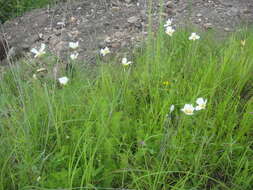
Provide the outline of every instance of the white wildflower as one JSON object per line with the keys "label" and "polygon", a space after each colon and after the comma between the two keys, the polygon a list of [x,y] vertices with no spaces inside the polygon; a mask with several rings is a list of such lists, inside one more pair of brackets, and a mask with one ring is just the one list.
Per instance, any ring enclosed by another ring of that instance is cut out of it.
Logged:
{"label": "white wildflower", "polygon": [[70,56],[71,60],[76,60],[79,54],[78,52],[74,52],[76,53],[72,53]]}
{"label": "white wildflower", "polygon": [[41,176],[38,176],[36,180],[38,182],[41,180]]}
{"label": "white wildflower", "polygon": [[69,47],[72,49],[77,49],[79,46],[79,42],[78,41],[76,42],[69,42]]}
{"label": "white wildflower", "polygon": [[207,99],[199,98],[196,100],[197,105],[198,104],[195,109],[196,110],[198,111],[206,108]]}
{"label": "white wildflower", "polygon": [[246,43],[246,40],[241,40],[241,46],[243,46],[244,47]]}
{"label": "white wildflower", "polygon": [[169,26],[167,27],[166,28],[165,33],[170,36],[172,36],[175,31],[176,30],[172,28],[174,27]]}
{"label": "white wildflower", "polygon": [[127,66],[131,64],[132,64],[132,62],[127,60],[127,58],[122,58],[122,65]]}
{"label": "white wildflower", "polygon": [[62,77],[58,79],[59,83],[62,85],[66,85],[68,83],[69,79],[70,78],[64,77]]}
{"label": "white wildflower", "polygon": [[186,104],[183,106],[185,107],[180,110],[185,113],[187,115],[193,115],[194,113],[195,108],[194,108],[192,104]]}
{"label": "white wildflower", "polygon": [[192,33],[190,37],[189,36],[189,40],[196,41],[194,40],[199,40],[200,38],[200,36],[195,33]]}
{"label": "white wildflower", "polygon": [[32,78],[33,76],[33,79],[37,80],[38,79],[36,74],[33,74]]}
{"label": "white wildflower", "polygon": [[164,27],[167,27],[172,25],[172,21],[174,21],[172,19],[168,19],[164,25]]}
{"label": "white wildflower", "polygon": [[39,57],[45,54],[46,52],[45,51],[46,45],[43,43],[42,42],[40,49],[38,50],[35,48],[33,48],[30,50],[34,55],[35,53],[34,58],[35,58]]}
{"label": "white wildflower", "polygon": [[102,48],[100,51],[100,53],[103,57],[104,56],[110,53],[110,51],[108,47],[104,47],[106,48]]}
{"label": "white wildflower", "polygon": [[174,111],[175,107],[173,104],[170,106],[170,113],[172,113]]}

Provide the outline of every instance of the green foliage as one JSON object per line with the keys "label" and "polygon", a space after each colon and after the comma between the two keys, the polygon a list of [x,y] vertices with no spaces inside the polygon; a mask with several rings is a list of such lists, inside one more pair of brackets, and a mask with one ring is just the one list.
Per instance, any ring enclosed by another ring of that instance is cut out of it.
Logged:
{"label": "green foliage", "polygon": [[[253,71],[253,33],[242,32],[221,43],[216,42],[214,34],[202,34],[199,41],[188,41],[190,31],[177,31],[172,37],[166,36],[161,30],[156,39],[150,38],[145,48],[137,52],[132,59],[133,65],[125,67],[100,60],[93,73],[86,69],[77,68],[73,77],[65,87],[59,87],[53,79],[45,79],[35,80],[29,74],[24,81],[23,75],[27,74],[25,64],[10,73],[5,74],[0,82],[0,166],[0,190],[14,189],[76,188],[93,189],[119,188],[145,190],[192,189],[252,189],[253,153],[252,145],[253,123],[252,75]],[[203,97],[208,99],[206,109],[197,112],[191,116],[184,114],[180,109],[187,103],[195,104],[197,97]],[[169,113],[171,104],[175,104],[175,112]],[[245,39],[247,44],[243,47],[240,43],[241,39]],[[168,85],[164,85],[163,81],[169,81]]]}
{"label": "green foliage", "polygon": [[43,7],[48,4],[54,3],[56,1],[54,0],[0,0],[0,23],[2,23],[11,18],[22,15],[25,12],[35,8],[39,8]]}

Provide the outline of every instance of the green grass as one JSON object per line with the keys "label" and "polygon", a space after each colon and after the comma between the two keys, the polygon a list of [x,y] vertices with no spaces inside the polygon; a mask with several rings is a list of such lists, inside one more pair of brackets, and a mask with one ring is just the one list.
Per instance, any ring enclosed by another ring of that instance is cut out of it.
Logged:
{"label": "green grass", "polygon": [[[176,31],[172,37],[166,36],[162,29],[155,40],[151,35],[145,47],[137,50],[131,59],[134,64],[126,68],[112,60],[105,63],[99,59],[94,72],[79,66],[67,86],[61,87],[50,77],[34,81],[30,67],[39,68],[34,62],[25,63],[10,72],[5,74],[0,82],[0,108],[1,112],[0,127],[0,190],[61,189],[113,189],[164,190],[197,190],[210,189],[249,190],[253,188],[253,113],[252,85],[253,81],[253,34],[249,32],[241,32],[222,42],[217,42],[215,34],[203,33],[199,41],[188,41],[191,30]],[[207,107],[191,116],[184,114],[180,109],[187,103],[194,104],[198,97],[208,98]],[[176,105],[174,112],[168,113],[172,104]],[[246,39],[246,45],[242,48],[240,40]],[[169,81],[169,85],[164,85],[163,81]]]}
{"label": "green grass", "polygon": [[[45,6],[49,4],[56,4],[54,3],[58,0],[0,0],[0,23],[2,23],[8,20],[9,19],[19,16],[23,14],[27,11],[37,8],[40,8]],[[62,1],[66,1],[64,0],[59,0]]]}

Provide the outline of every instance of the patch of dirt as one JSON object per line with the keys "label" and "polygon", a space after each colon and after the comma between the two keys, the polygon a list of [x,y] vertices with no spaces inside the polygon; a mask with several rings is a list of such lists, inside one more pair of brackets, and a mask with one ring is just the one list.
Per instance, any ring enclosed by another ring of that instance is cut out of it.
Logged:
{"label": "patch of dirt", "polygon": [[186,24],[190,22],[191,23],[203,29],[207,30],[212,28],[217,30],[221,33],[234,31],[235,29],[244,25],[248,25],[253,23],[253,0],[190,0],[192,1],[186,0],[178,0],[175,11],[176,13],[175,17],[178,22],[182,24]]}
{"label": "patch of dirt", "polygon": [[[22,16],[7,22],[1,27],[1,36],[8,41],[9,50],[12,48],[12,53],[13,57],[27,52],[29,54],[29,50],[34,47],[39,48],[41,43],[45,43],[49,51],[64,60],[69,60],[70,50],[68,43],[78,41],[80,45],[78,49],[79,55],[78,59],[87,62],[94,62],[95,57],[99,54],[99,49],[107,46],[114,52],[126,52],[142,42],[147,33],[148,13],[149,12],[148,5],[149,0],[86,0],[84,1],[74,1],[71,3],[65,3],[59,4],[55,7],[34,10]],[[253,0],[175,0],[171,1],[165,0],[162,15],[164,19],[172,18],[176,26],[182,26],[192,24],[204,30],[217,29],[223,33],[234,31],[238,26],[252,24],[253,20]],[[153,0],[152,17],[155,29],[157,27],[159,18],[159,11],[161,7],[158,0]],[[1,56],[5,54],[0,52]]]}

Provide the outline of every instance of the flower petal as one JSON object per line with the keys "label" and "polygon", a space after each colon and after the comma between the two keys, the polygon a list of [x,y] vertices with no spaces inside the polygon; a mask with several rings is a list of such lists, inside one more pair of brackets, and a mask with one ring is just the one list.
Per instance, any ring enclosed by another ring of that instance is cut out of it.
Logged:
{"label": "flower petal", "polygon": [[29,51],[32,52],[34,54],[38,54],[39,53],[37,49],[33,48]]}

